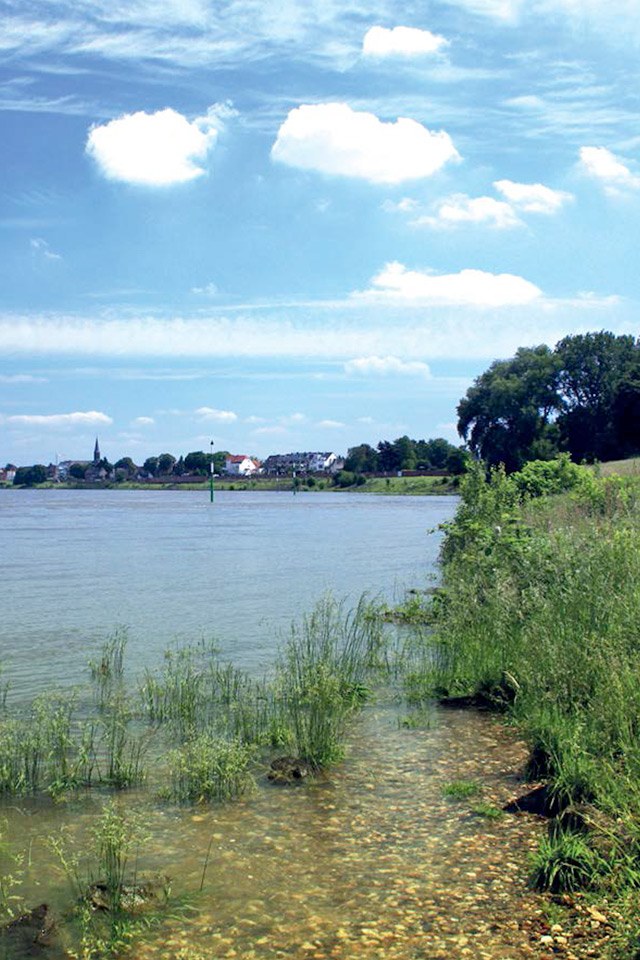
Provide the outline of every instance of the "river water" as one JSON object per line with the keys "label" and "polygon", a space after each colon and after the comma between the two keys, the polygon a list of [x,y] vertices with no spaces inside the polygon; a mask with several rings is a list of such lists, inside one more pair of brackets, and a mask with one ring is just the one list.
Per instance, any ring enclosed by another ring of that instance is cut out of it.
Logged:
{"label": "river water", "polygon": [[117,626],[129,628],[128,660],[133,671],[157,662],[159,653],[172,641],[216,637],[223,652],[239,666],[258,671],[270,665],[280,635],[328,590],[352,603],[364,592],[400,600],[406,587],[425,587],[434,573],[441,534],[433,531],[455,513],[456,497],[394,497],[336,493],[218,492],[212,507],[208,492],[166,491],[0,491],[0,542],[4,559],[0,587],[0,657],[16,697],[56,684],[76,683],[84,678],[87,657]]}
{"label": "river water", "polygon": [[[142,936],[127,956],[136,960],[287,960],[375,960],[524,960],[536,955],[525,923],[532,899],[526,888],[527,857],[537,842],[540,825],[526,818],[485,819],[473,805],[498,806],[515,793],[524,747],[489,716],[434,709],[406,726],[406,706],[382,697],[365,708],[351,728],[345,759],[319,779],[294,788],[272,786],[258,769],[256,790],[240,802],[189,809],[160,800],[152,785],[118,794],[116,803],[142,817],[148,838],[140,854],[139,868],[170,875],[172,892],[166,917]],[[352,603],[364,592],[399,600],[407,587],[426,587],[434,576],[441,534],[433,531],[456,510],[454,498],[401,498],[346,494],[219,493],[212,508],[204,494],[187,492],[4,491],[0,493],[0,533],[5,561],[0,587],[3,615],[0,653],[17,701],[54,686],[86,682],[86,660],[117,624],[129,627],[128,674],[157,663],[168,642],[216,635],[225,656],[257,673],[272,664],[279,636],[328,589]],[[60,919],[56,949],[41,954],[56,960],[76,945],[67,920],[73,898],[46,838],[63,832],[71,849],[86,850],[107,793],[97,790],[58,802],[19,796],[0,803],[0,873],[13,872],[21,879],[15,890],[27,907],[46,900]],[[447,798],[445,783],[472,779],[479,792],[471,801]],[[27,960],[28,950],[9,960]]]}

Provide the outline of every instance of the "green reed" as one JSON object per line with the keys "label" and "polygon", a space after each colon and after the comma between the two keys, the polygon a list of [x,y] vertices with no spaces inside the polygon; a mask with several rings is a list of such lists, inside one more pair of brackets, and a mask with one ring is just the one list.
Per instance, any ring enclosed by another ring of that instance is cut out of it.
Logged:
{"label": "green reed", "polygon": [[363,598],[354,611],[345,611],[344,606],[331,597],[324,597],[298,626],[293,626],[287,642],[281,652],[274,682],[275,697],[279,705],[284,727],[290,731],[291,746],[297,756],[318,769],[342,758],[344,736],[348,717],[365,702],[371,692],[368,685],[373,669],[379,669],[384,661],[384,626],[379,616],[375,615],[371,604]]}
{"label": "green reed", "polygon": [[120,627],[112,636],[105,641],[101,648],[99,657],[88,661],[88,666],[96,703],[101,710],[115,692],[122,689],[124,681],[124,664],[126,648],[128,641],[128,632]]}
{"label": "green reed", "polygon": [[148,747],[148,740],[139,735],[132,734],[131,728],[134,717],[129,701],[123,694],[117,694],[103,705],[100,721],[101,737],[98,758],[102,763],[101,781],[117,789],[129,787],[142,782],[146,776],[144,762]]}

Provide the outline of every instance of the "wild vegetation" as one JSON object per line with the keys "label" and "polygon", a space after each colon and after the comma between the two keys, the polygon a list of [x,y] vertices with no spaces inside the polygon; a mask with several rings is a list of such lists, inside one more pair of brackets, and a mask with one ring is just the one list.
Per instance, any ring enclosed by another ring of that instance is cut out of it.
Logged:
{"label": "wild vegetation", "polygon": [[532,866],[532,884],[554,892],[585,889],[617,901],[626,930],[614,955],[627,958],[640,956],[640,924],[636,921],[640,899],[640,638],[640,484],[636,477],[602,476],[567,459],[531,464],[509,477],[501,467],[487,473],[477,464],[461,484],[462,500],[455,520],[448,526],[444,546],[444,584],[429,606],[433,631],[425,645],[424,664],[410,679],[412,693],[462,698],[505,713],[521,729],[530,749],[528,778],[546,785],[540,795],[550,819],[549,831]]}

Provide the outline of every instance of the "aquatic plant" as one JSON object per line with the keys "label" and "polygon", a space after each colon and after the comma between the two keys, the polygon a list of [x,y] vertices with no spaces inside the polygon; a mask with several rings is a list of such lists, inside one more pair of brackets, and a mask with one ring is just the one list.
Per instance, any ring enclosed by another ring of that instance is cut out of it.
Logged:
{"label": "aquatic plant", "polygon": [[109,638],[103,644],[98,658],[94,660],[88,660],[88,666],[91,680],[94,688],[96,702],[101,710],[115,692],[123,687],[124,675],[124,660],[126,648],[128,641],[128,631],[121,627]]}
{"label": "aquatic plant", "polygon": [[145,776],[144,760],[148,745],[148,738],[132,735],[130,731],[133,715],[128,699],[120,692],[103,704],[101,720],[102,736],[98,758],[103,764],[100,780],[120,790],[142,782]]}
{"label": "aquatic plant", "polygon": [[479,784],[474,781],[456,780],[448,783],[443,786],[443,796],[456,800],[465,799],[475,796],[479,793],[481,789]]}
{"label": "aquatic plant", "polygon": [[168,754],[170,787],[164,791],[164,796],[179,803],[200,803],[210,801],[230,801],[243,795],[251,788],[253,781],[248,766],[253,754],[252,748],[237,741],[227,741],[204,733]]}
{"label": "aquatic plant", "polygon": [[290,636],[281,652],[274,683],[275,694],[284,722],[291,732],[291,741],[294,753],[317,769],[342,758],[345,727],[348,716],[365,702],[370,693],[367,681],[371,672],[384,664],[384,629],[380,617],[373,614],[371,605],[364,597],[353,611],[345,612],[344,606],[329,596],[322,599],[300,624],[292,626]]}

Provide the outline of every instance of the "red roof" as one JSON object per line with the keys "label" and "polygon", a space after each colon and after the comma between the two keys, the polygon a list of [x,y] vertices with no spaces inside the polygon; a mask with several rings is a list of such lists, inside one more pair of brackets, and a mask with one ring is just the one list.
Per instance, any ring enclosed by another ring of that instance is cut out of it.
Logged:
{"label": "red roof", "polygon": [[227,462],[240,463],[249,458],[244,455],[232,455],[227,458]]}

